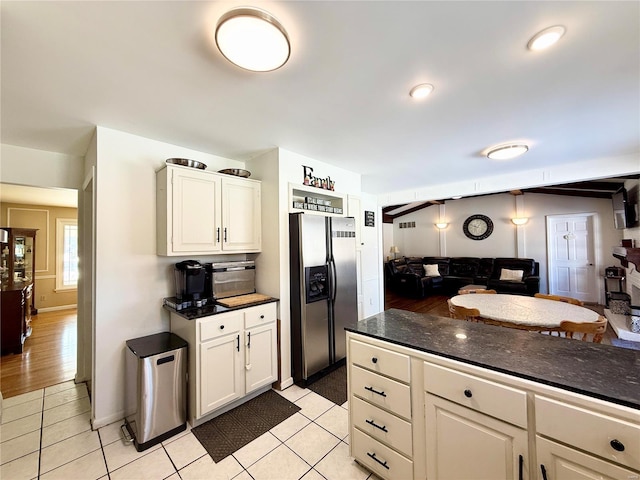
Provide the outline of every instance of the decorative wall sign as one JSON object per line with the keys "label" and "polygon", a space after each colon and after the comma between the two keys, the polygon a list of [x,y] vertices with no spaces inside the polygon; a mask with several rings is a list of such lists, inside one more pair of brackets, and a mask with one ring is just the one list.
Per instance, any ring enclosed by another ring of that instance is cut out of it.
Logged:
{"label": "decorative wall sign", "polygon": [[335,182],[331,180],[329,176],[322,178],[313,176],[313,168],[311,167],[302,165],[303,169],[303,184],[309,186],[334,191],[335,189]]}
{"label": "decorative wall sign", "polygon": [[375,225],[375,213],[372,211],[365,211],[364,226],[369,227],[374,227]]}

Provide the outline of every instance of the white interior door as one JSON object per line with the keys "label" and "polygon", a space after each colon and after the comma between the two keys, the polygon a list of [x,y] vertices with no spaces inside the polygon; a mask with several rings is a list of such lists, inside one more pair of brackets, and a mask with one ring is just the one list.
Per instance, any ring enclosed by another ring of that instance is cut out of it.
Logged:
{"label": "white interior door", "polygon": [[597,286],[595,250],[594,244],[595,232],[594,225],[596,214],[588,213],[584,214],[547,216],[547,220],[549,293],[576,298],[586,302],[598,302],[599,298]]}

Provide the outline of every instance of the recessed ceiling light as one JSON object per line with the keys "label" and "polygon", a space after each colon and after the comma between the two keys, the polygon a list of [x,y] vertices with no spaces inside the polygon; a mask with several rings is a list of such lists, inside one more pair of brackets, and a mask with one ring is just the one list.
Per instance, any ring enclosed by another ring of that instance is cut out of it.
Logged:
{"label": "recessed ceiling light", "polygon": [[410,92],[410,96],[416,99],[422,99],[428,96],[434,89],[433,85],[429,84],[420,84],[413,87]]}
{"label": "recessed ceiling light", "polygon": [[530,50],[535,51],[543,50],[555,44],[564,34],[566,30],[564,26],[557,25],[545,29],[534,35],[528,43],[527,46]]}
{"label": "recessed ceiling light", "polygon": [[504,145],[493,147],[487,152],[487,157],[494,160],[505,160],[512,159],[521,155],[528,151],[528,146],[520,144],[511,144],[507,145]]}
{"label": "recessed ceiling light", "polygon": [[288,36],[284,28],[277,19],[267,12],[256,7],[241,7],[230,10],[221,17],[216,25],[215,38],[216,44],[223,56],[236,65],[247,70],[259,72],[273,71],[286,63],[290,55],[290,45]]}

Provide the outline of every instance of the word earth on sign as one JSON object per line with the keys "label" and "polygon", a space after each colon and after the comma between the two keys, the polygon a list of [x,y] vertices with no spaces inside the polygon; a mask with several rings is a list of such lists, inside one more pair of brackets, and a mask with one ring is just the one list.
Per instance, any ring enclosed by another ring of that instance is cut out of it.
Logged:
{"label": "word earth on sign", "polygon": [[328,175],[326,178],[321,178],[313,176],[313,168],[306,166],[302,165],[304,177],[303,184],[314,187],[333,191],[335,186],[335,181],[332,181]]}

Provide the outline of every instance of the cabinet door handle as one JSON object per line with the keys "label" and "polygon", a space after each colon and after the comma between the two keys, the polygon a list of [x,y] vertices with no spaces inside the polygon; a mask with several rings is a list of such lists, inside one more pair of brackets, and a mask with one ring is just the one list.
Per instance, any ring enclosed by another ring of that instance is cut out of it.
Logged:
{"label": "cabinet door handle", "polygon": [[371,453],[367,452],[367,455],[370,457],[379,464],[388,470],[389,470],[390,467],[387,465],[387,461],[382,462],[382,461],[377,458],[375,453]]}
{"label": "cabinet door handle", "polygon": [[239,353],[240,349],[240,336],[238,333],[237,338],[237,350]]}
{"label": "cabinet door handle", "polygon": [[386,397],[387,396],[384,391],[378,391],[373,388],[374,387],[365,386],[364,389],[381,396],[384,397]]}
{"label": "cabinet door handle", "polygon": [[372,357],[371,362],[372,360],[372,363],[376,364],[378,360],[377,357]]}
{"label": "cabinet door handle", "polygon": [[611,440],[610,444],[613,449],[619,452],[623,452],[625,449],[625,447],[623,443],[616,439],[612,439],[614,440]]}
{"label": "cabinet door handle", "polygon": [[366,419],[366,423],[372,425],[372,426],[381,430],[386,433],[388,433],[388,431],[386,428],[386,426],[380,426],[376,424],[374,420],[370,420]]}
{"label": "cabinet door handle", "polygon": [[263,319],[264,319],[264,315],[260,315],[260,318]]}
{"label": "cabinet door handle", "polygon": [[220,228],[219,226],[216,230],[216,243],[220,243]]}
{"label": "cabinet door handle", "polygon": [[226,327],[224,325],[220,325],[220,327],[218,327],[222,330]]}
{"label": "cabinet door handle", "polygon": [[518,479],[520,480],[524,480],[523,471],[524,463],[524,459],[523,455],[519,455],[518,475]]}
{"label": "cabinet door handle", "polygon": [[248,332],[248,340],[247,347],[250,348],[251,340],[251,332]]}
{"label": "cabinet door handle", "polygon": [[226,244],[227,240],[227,229],[225,226],[224,231],[224,241]]}
{"label": "cabinet door handle", "polygon": [[464,394],[467,398],[471,398],[472,397],[472,393],[471,390],[467,389],[464,390]]}
{"label": "cabinet door handle", "polygon": [[548,480],[546,469],[544,465],[542,464],[541,463],[540,467],[543,480]]}

